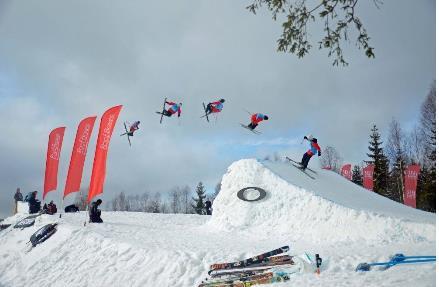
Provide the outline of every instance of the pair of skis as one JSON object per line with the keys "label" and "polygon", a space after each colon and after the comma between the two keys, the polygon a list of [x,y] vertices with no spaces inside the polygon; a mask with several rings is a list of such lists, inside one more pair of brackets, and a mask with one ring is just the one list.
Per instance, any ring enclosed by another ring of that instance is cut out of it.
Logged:
{"label": "pair of skis", "polygon": [[279,248],[278,248],[268,252],[263,253],[259,255],[243,260],[234,262],[226,263],[222,263],[212,264],[208,272],[209,276],[213,271],[218,270],[224,270],[237,268],[241,268],[256,264],[263,263],[266,258],[283,253],[289,251],[289,246],[284,246]]}
{"label": "pair of skis", "polygon": [[124,122],[125,133],[124,133],[119,136],[127,135],[127,137],[130,147],[131,145],[130,136],[128,131],[126,123]]}
{"label": "pair of skis", "polygon": [[402,254],[395,254],[395,255],[391,257],[389,261],[385,262],[364,263],[360,263],[356,268],[356,271],[370,271],[372,266],[381,266],[381,270],[385,270],[393,266],[401,264],[415,264],[422,263],[435,262],[436,260],[436,256],[406,256]]}
{"label": "pair of skis", "polygon": [[295,167],[301,171],[306,175],[312,179],[315,180],[315,177],[309,174],[307,171],[308,170],[316,175],[317,175],[317,172],[309,168],[304,169],[301,163],[294,160],[288,157],[285,158]]}

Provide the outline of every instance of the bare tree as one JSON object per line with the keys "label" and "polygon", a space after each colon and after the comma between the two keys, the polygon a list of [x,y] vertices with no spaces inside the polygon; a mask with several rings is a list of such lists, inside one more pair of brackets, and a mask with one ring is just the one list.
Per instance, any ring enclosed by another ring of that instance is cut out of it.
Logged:
{"label": "bare tree", "polygon": [[406,164],[408,160],[407,155],[405,141],[406,143],[406,137],[403,132],[401,128],[399,123],[393,118],[389,126],[389,133],[388,138],[385,149],[387,157],[389,160],[392,167],[390,174],[388,189],[388,197],[396,201],[403,202],[403,190],[404,188],[403,175]]}
{"label": "bare tree", "polygon": [[215,186],[215,190],[213,195],[212,196],[212,204],[213,202],[221,190],[221,182],[220,182]]}
{"label": "bare tree", "polygon": [[331,171],[339,172],[339,171],[341,167],[341,163],[342,159],[335,147],[329,146],[328,146],[324,148],[320,161],[322,167],[330,167]]}
{"label": "bare tree", "polygon": [[190,187],[186,185],[186,186],[183,187],[180,192],[181,192],[182,208],[182,212],[186,214],[194,213],[192,211],[192,209],[190,195]]}
{"label": "bare tree", "polygon": [[181,200],[181,196],[182,194],[180,190],[182,188],[178,187],[175,187],[171,190],[170,195],[170,211],[173,213],[179,213],[180,211]]}
{"label": "bare tree", "polygon": [[87,206],[87,194],[85,190],[80,190],[80,191],[76,193],[76,198],[75,196],[74,204],[78,207],[80,211],[85,211]]}

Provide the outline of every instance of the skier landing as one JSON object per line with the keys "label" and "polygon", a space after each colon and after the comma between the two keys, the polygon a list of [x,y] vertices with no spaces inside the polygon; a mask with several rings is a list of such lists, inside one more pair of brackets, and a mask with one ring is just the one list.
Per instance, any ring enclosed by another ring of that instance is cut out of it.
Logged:
{"label": "skier landing", "polygon": [[317,142],[317,141],[318,140],[311,135],[307,135],[309,136],[304,136],[304,140],[308,140],[310,143],[310,149],[303,155],[301,163],[302,167],[304,170],[306,169],[311,158],[311,157],[317,153],[319,157],[320,155],[321,157],[321,149]]}

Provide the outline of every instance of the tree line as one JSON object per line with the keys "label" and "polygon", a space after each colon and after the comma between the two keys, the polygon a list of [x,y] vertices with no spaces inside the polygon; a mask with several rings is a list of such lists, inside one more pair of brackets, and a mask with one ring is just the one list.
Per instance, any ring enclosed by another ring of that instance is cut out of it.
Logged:
{"label": "tree line", "polygon": [[[392,119],[388,129],[387,141],[385,143],[381,138],[381,134],[377,126],[374,124],[371,129],[367,157],[362,164],[358,164],[353,167],[352,181],[357,184],[362,186],[363,182],[362,173],[362,167],[367,164],[375,164],[373,180],[374,184],[374,192],[398,202],[403,203],[404,171],[408,165],[419,164],[421,167],[417,188],[417,208],[431,212],[436,212],[436,90],[434,81],[421,107],[419,119],[413,129],[409,131],[403,130],[400,124],[396,119]],[[333,147],[332,150],[325,149],[323,153],[322,160],[323,166],[332,160],[331,164],[334,166],[334,170],[339,171],[341,163],[341,158]]]}
{"label": "tree line", "polygon": [[[111,211],[125,211],[134,212],[188,214],[206,214],[205,209],[205,202],[208,200],[213,201],[220,189],[220,184],[217,184],[214,194],[210,195],[207,194],[203,183],[199,182],[194,191],[187,185],[173,187],[167,192],[162,193],[158,192],[151,192],[147,191],[141,194],[129,195],[125,194],[123,191],[115,195],[111,200],[106,203],[106,210]],[[81,197],[79,193],[74,203],[82,210],[85,210],[86,204],[85,198]]]}

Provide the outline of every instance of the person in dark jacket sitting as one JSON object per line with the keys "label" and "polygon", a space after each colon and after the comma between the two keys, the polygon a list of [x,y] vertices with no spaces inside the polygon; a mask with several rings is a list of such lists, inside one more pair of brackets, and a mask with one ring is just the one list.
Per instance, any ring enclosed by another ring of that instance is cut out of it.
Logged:
{"label": "person in dark jacket sitting", "polygon": [[41,207],[41,203],[37,198],[36,200],[37,192],[38,191],[33,191],[30,196],[29,201],[28,199],[29,207],[29,212],[30,214],[37,213],[40,211]]}
{"label": "person in dark jacket sitting", "polygon": [[48,214],[52,215],[56,213],[57,213],[57,208],[55,204],[52,202],[54,201],[50,201],[50,202],[47,207],[48,208],[47,211]]}
{"label": "person in dark jacket sitting", "polygon": [[92,202],[91,207],[89,213],[90,218],[90,222],[98,223],[102,223],[103,221],[101,218],[101,210],[99,209],[98,208],[102,201],[103,200],[99,199],[95,202]]}
{"label": "person in dark jacket sitting", "polygon": [[65,211],[66,213],[73,212],[79,212],[79,208],[74,204],[70,205],[65,207]]}

